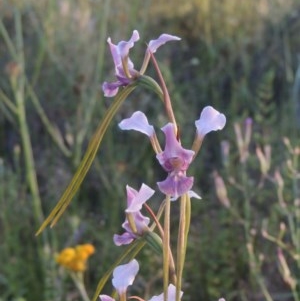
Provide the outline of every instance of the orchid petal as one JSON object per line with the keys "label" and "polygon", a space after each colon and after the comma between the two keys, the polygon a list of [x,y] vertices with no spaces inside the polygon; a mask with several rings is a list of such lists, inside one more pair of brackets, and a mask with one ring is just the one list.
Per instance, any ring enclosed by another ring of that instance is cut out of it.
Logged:
{"label": "orchid petal", "polygon": [[107,41],[110,47],[111,52],[113,59],[115,67],[122,65],[122,59],[128,56],[129,54],[129,49],[133,47],[135,42],[139,40],[139,35],[137,31],[135,29],[129,41],[121,41],[116,45],[111,42],[111,38],[109,37]]}
{"label": "orchid petal", "polygon": [[[168,296],[167,301],[175,301],[176,299],[176,287],[172,284],[171,283],[168,287]],[[163,293],[157,296],[153,296],[149,301],[163,301],[164,299],[164,295]],[[182,297],[183,293],[181,290],[180,294],[180,298]]]}
{"label": "orchid petal", "polygon": [[158,39],[154,40],[151,40],[148,45],[148,50],[153,53],[155,53],[158,48],[167,42],[172,41],[182,40],[179,37],[167,34],[161,34]]}
{"label": "orchid petal", "polygon": [[161,129],[164,132],[166,140],[165,147],[164,151],[156,156],[159,162],[166,170],[167,171],[172,171],[174,167],[170,166],[169,167],[168,161],[172,158],[179,158],[182,162],[181,170],[186,170],[191,162],[193,158],[194,154],[194,151],[185,149],[183,148],[177,139],[175,133],[175,128],[173,124],[169,123]]}
{"label": "orchid petal", "polygon": [[127,41],[122,41],[118,43],[118,50],[121,57],[121,58],[125,59],[124,58],[128,57],[129,53],[129,50],[133,47],[135,42],[139,40],[139,34],[137,30],[134,30],[130,39],[126,42]]}
{"label": "orchid petal", "polygon": [[226,123],[226,119],[225,115],[216,110],[212,107],[210,106],[206,106],[201,113],[200,117],[195,123],[197,130],[199,136],[203,137],[208,133],[212,131],[222,130]]}
{"label": "orchid petal", "polygon": [[168,176],[164,181],[158,182],[157,183],[158,186],[161,192],[167,195],[173,196],[172,197],[172,199],[175,200],[180,196],[184,194],[189,192],[193,185],[194,179],[193,177],[179,176],[174,176],[168,175]]}
{"label": "orchid petal", "polygon": [[144,216],[140,211],[132,213],[131,213],[133,217],[136,228],[137,233],[133,233],[130,225],[127,219],[126,217],[126,219],[122,225],[122,228],[126,230],[132,237],[136,238],[138,234],[139,235],[142,235],[145,228],[149,225],[150,221],[150,219],[149,218]]}
{"label": "orchid petal", "polygon": [[120,295],[126,293],[127,287],[132,284],[136,276],[139,269],[139,265],[137,261],[134,259],[127,264],[126,264],[118,266],[114,269],[112,283],[115,288],[119,294]]}
{"label": "orchid petal", "polygon": [[[137,193],[131,201],[131,204],[127,207],[128,208],[124,211],[128,213],[131,212],[136,212],[140,210],[141,210],[143,204],[153,195],[155,191],[148,186],[144,184],[142,184],[142,185],[139,192]],[[129,196],[129,193],[128,194]]]}
{"label": "orchid petal", "polygon": [[118,92],[120,86],[121,88],[122,84],[120,81],[116,81],[118,82],[107,83],[109,82],[105,82],[102,84],[102,88],[105,97],[111,97],[115,96]]}
{"label": "orchid petal", "polygon": [[107,295],[99,295],[100,300],[103,301],[114,301],[116,300],[111,297]]}
{"label": "orchid petal", "polygon": [[[201,198],[197,193],[192,190],[189,190],[187,193],[189,197],[190,198],[194,198],[201,199]],[[175,199],[175,197],[171,197],[170,199],[171,201],[175,201],[177,200],[179,196],[178,195]]]}
{"label": "orchid petal", "polygon": [[114,233],[113,240],[116,246],[126,245],[131,243],[135,238],[131,233],[126,232],[121,235],[115,234]]}
{"label": "orchid petal", "polygon": [[148,123],[148,120],[145,114],[140,111],[135,111],[137,112],[133,113],[131,117],[126,119],[123,119],[119,124],[120,129],[125,130],[133,130],[138,131],[150,137],[154,135],[154,127]]}
{"label": "orchid petal", "polygon": [[189,190],[191,191],[188,191],[188,196],[191,198],[202,199],[201,196],[200,196],[195,192],[193,190]]}

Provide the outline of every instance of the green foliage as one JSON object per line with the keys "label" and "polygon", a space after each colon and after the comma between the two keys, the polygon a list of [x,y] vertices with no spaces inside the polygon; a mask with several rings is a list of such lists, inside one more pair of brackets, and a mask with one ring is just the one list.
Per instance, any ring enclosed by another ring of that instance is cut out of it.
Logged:
{"label": "green foliage", "polygon": [[0,288],[0,295],[6,300],[19,298],[31,295],[33,300],[40,298],[40,278],[43,272],[40,267],[40,263],[37,259],[38,253],[37,243],[32,234],[32,228],[31,224],[33,220],[32,209],[24,185],[20,185],[19,178],[22,175],[14,173],[1,159],[0,168],[0,179],[1,183],[0,190],[1,208],[0,219],[1,229],[0,250],[2,262]]}

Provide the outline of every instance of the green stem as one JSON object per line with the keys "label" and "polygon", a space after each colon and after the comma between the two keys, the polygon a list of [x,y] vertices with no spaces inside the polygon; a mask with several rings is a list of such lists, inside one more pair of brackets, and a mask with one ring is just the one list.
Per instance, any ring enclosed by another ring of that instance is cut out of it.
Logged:
{"label": "green stem", "polygon": [[[41,202],[37,180],[35,165],[27,120],[26,116],[25,93],[25,69],[22,30],[21,16],[20,12],[16,7],[15,12],[16,42],[15,52],[18,56],[16,61],[20,69],[19,73],[11,76],[11,85],[15,100],[16,112],[16,117],[18,122],[24,160],[26,176],[26,181],[31,195],[33,207],[33,213],[36,225],[40,224],[44,219]],[[47,232],[45,232],[42,237],[42,241],[37,241],[39,258],[41,260],[46,286],[49,272],[51,270],[50,263],[51,265],[50,256],[51,256],[49,242]],[[47,298],[48,291],[46,287],[44,297]],[[54,279],[50,278],[51,282]]]}
{"label": "green stem", "polygon": [[84,301],[90,301],[90,299],[87,294],[84,283],[83,278],[83,273],[78,273],[70,272],[71,277],[73,280],[83,300]]}
{"label": "green stem", "polygon": [[177,247],[177,272],[176,295],[176,301],[180,301],[180,296],[182,284],[182,278],[185,259],[186,250],[187,244],[187,238],[189,229],[190,217],[190,200],[186,193],[185,195],[181,196],[180,203],[180,217],[178,234]]}
{"label": "green stem", "polygon": [[244,207],[244,224],[243,222],[247,249],[249,260],[249,266],[254,279],[258,284],[263,294],[267,301],[273,301],[273,300],[266,286],[263,278],[261,274],[260,268],[257,264],[257,260],[255,256],[253,248],[253,244],[250,233],[251,229],[251,204],[250,193],[248,184],[249,180],[247,175],[246,162],[244,162],[241,167],[242,169],[242,173],[241,175],[243,191]]}
{"label": "green stem", "polygon": [[165,207],[164,222],[164,226],[163,247],[163,277],[164,297],[164,301],[168,301],[168,295],[169,275],[169,265],[170,255],[169,251],[170,247],[170,202],[170,196],[167,195],[166,198]]}
{"label": "green stem", "polygon": [[42,211],[41,203],[36,176],[35,167],[30,137],[26,116],[24,91],[25,85],[24,66],[23,47],[23,43],[21,25],[21,18],[20,13],[17,9],[15,13],[17,41],[18,63],[21,70],[19,76],[11,78],[12,87],[16,103],[16,113],[19,124],[20,134],[22,142],[26,172],[26,178],[32,195],[34,211],[36,220],[37,223],[41,223],[44,219]]}
{"label": "green stem", "polygon": [[177,134],[177,125],[175,117],[173,110],[171,101],[168,90],[166,86],[165,82],[160,70],[157,62],[152,52],[150,55],[156,71],[158,75],[159,79],[162,89],[164,98],[164,102],[167,115],[171,123],[173,123],[173,124],[175,128],[175,134]]}

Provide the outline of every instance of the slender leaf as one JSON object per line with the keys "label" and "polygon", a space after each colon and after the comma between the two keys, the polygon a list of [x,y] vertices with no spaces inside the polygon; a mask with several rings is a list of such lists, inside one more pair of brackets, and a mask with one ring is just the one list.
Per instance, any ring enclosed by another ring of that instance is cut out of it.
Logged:
{"label": "slender leaf", "polygon": [[123,89],[116,97],[114,101],[109,108],[106,113],[102,121],[99,125],[89,144],[86,152],[78,168],[71,181],[64,192],[62,196],[58,202],[49,215],[42,224],[36,233],[36,235],[40,234],[50,223],[50,227],[54,226],[66,209],[70,203],[72,199],[78,190],[86,175],[91,166],[100,145],[106,131],[111,122],[112,119],[122,104],[130,93],[137,87],[137,83],[135,82]]}

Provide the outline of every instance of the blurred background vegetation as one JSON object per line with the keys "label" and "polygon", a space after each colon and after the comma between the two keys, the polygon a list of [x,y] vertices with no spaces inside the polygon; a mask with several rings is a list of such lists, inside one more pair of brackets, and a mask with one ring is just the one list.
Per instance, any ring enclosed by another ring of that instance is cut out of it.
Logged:
{"label": "blurred background vegetation", "polygon": [[[300,77],[299,60],[300,4],[298,0],[127,0],[1,0],[0,5],[0,199],[0,300],[81,300],[67,274],[55,264],[54,255],[65,247],[87,242],[93,243],[97,250],[84,277],[89,294],[93,294],[98,280],[121,250],[112,244],[112,235],[120,231],[123,215],[126,183],[137,188],[143,181],[152,187],[161,175],[148,141],[139,135],[121,133],[116,126],[118,121],[138,108],[144,109],[157,126],[163,125],[165,120],[159,103],[141,89],[137,90],[123,106],[106,136],[95,162],[75,199],[55,228],[36,238],[34,234],[43,219],[55,205],[75,171],[93,132],[111,101],[102,97],[101,82],[113,78],[113,65],[106,42],[108,35],[115,42],[129,38],[133,29],[138,29],[142,40],[133,51],[132,59],[138,67],[142,60],[146,42],[164,32],[180,36],[182,41],[166,45],[156,54],[167,83],[181,128],[183,144],[189,146],[193,138],[194,122],[205,105],[212,105],[227,116],[228,121],[225,129],[206,138],[200,154],[189,171],[196,179],[196,190],[202,197],[202,201],[194,201],[191,232],[185,273],[184,292],[185,300],[217,300],[221,295],[228,300],[300,300],[300,204],[299,175]],[[144,262],[137,288],[147,298],[160,284],[159,259],[146,249],[137,259]]]}

